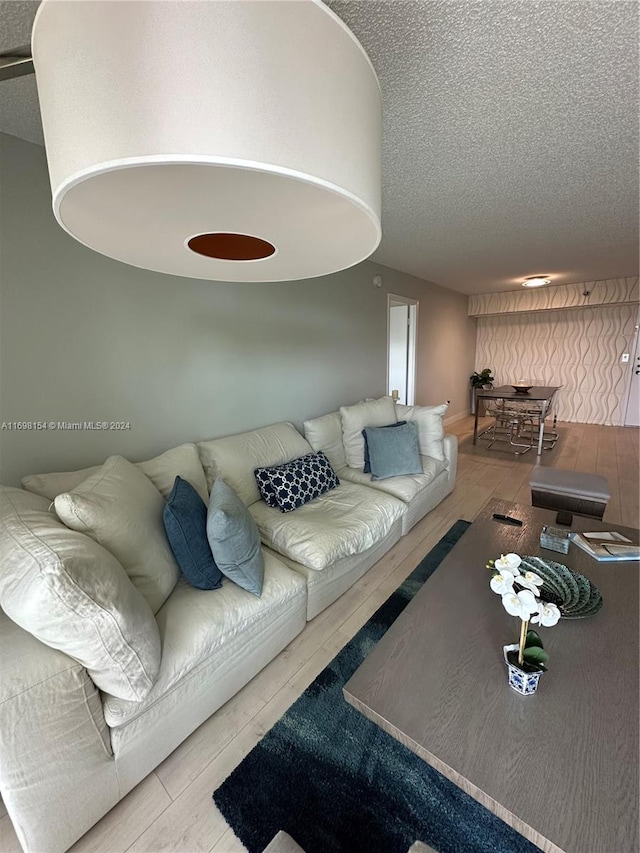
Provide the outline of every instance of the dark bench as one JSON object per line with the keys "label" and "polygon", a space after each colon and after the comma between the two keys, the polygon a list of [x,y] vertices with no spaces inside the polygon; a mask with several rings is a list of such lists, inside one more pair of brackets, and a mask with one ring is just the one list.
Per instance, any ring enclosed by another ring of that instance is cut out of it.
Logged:
{"label": "dark bench", "polygon": [[537,466],[534,470],[530,480],[532,503],[534,507],[556,510],[564,510],[579,515],[602,519],[606,506],[611,495],[607,480],[603,476],[574,471]]}

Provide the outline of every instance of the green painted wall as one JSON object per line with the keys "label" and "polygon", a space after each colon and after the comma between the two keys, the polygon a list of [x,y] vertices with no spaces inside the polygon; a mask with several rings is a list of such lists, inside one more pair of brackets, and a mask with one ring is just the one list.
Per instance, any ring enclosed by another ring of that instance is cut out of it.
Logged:
{"label": "green painted wall", "polygon": [[[132,424],[127,431],[0,431],[0,482],[15,486],[26,473],[72,469],[99,462],[116,452],[135,460],[147,458],[181,442],[221,436],[284,420],[301,421],[363,398],[385,393],[387,291],[420,299],[418,403],[435,403],[451,399],[450,416],[466,410],[475,349],[475,320],[467,317],[467,297],[368,261],[332,276],[298,282],[258,284],[232,284],[173,277],[129,267],[86,249],[62,231],[53,218],[44,150],[40,147],[0,133],[0,421],[123,421]],[[372,276],[383,274],[383,288],[373,288]]]}

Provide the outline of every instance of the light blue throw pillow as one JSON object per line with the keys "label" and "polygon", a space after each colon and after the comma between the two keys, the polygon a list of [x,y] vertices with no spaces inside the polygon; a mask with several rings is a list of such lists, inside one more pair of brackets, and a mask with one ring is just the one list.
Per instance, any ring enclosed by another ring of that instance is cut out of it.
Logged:
{"label": "light blue throw pillow", "polygon": [[168,497],[163,514],[164,526],[171,549],[182,572],[189,584],[197,588],[207,590],[221,588],[223,575],[215,563],[207,537],[207,508],[202,498],[189,482],[177,475],[173,488]]}
{"label": "light blue throw pillow", "polygon": [[211,491],[207,519],[207,535],[213,556],[218,567],[223,574],[241,587],[257,596],[261,596],[264,574],[264,564],[259,533],[255,521],[235,491],[223,479],[217,478],[214,483]]}
{"label": "light blue throw pillow", "polygon": [[379,480],[402,475],[423,473],[419,450],[417,425],[411,421],[405,424],[391,429],[384,427],[367,427],[365,430],[369,451],[372,480]]}
{"label": "light blue throw pillow", "polygon": [[[368,445],[366,432],[366,428],[361,431],[364,439],[364,462],[363,473],[371,473],[371,470]],[[406,419],[393,423],[388,424],[381,427],[387,429],[392,428],[396,428],[407,423]]]}

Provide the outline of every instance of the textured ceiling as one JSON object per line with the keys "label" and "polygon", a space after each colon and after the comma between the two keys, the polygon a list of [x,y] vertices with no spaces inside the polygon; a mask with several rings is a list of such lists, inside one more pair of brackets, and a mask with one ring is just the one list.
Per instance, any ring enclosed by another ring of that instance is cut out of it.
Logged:
{"label": "textured ceiling", "polygon": [[[383,239],[374,260],[468,294],[516,289],[524,276],[547,272],[556,284],[637,274],[639,214],[638,3],[621,0],[382,0],[327,0],[327,4],[348,24],[368,52],[382,84],[384,115],[383,172]],[[34,76],[0,83],[0,130],[42,143]],[[0,0],[0,51],[27,43],[37,2]]]}
{"label": "textured ceiling", "polygon": [[[0,82],[0,130],[42,145],[44,143],[40,118],[37,92],[34,74]],[[0,0],[0,52],[4,52],[30,43],[32,25],[40,0]]]}

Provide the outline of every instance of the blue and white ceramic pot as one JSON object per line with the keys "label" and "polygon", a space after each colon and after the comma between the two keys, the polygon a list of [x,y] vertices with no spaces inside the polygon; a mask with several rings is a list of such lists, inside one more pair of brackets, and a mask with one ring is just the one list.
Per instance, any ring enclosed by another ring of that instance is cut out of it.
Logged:
{"label": "blue and white ceramic pot", "polygon": [[516,665],[514,665],[507,659],[507,654],[512,651],[518,651],[519,645],[517,644],[503,646],[503,653],[505,662],[508,668],[508,683],[515,691],[522,695],[530,695],[536,692],[538,684],[542,671],[538,672],[530,673],[525,672]]}

